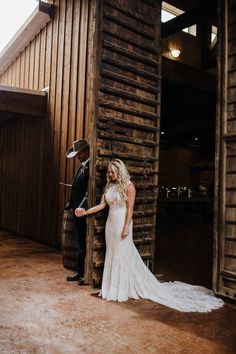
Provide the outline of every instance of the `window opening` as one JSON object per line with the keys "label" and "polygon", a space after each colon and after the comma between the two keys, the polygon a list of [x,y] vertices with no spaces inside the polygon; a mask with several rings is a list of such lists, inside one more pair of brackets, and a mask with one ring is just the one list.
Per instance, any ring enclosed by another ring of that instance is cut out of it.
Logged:
{"label": "window opening", "polygon": [[[165,2],[163,2],[162,5],[161,17],[161,21],[164,23],[184,13],[184,11],[173,6]],[[197,26],[196,24],[189,27],[183,29],[182,31],[191,35],[196,36],[197,34]]]}

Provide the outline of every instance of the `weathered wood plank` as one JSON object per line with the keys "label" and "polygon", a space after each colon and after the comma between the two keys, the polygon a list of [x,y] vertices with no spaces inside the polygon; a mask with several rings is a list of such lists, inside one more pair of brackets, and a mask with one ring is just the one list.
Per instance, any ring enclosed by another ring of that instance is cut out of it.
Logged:
{"label": "weathered wood plank", "polygon": [[120,119],[112,117],[108,115],[99,115],[98,120],[104,122],[113,122],[117,125],[119,126],[123,126],[131,128],[136,128],[134,129],[150,132],[157,132],[158,130],[159,129],[155,126],[152,126],[144,124],[137,123],[133,121],[128,121],[124,119]]}
{"label": "weathered wood plank", "polygon": [[153,13],[147,15],[147,13],[141,13],[140,11],[136,11],[136,7],[134,6],[130,6],[126,1],[118,0],[119,1],[113,0],[105,0],[104,3],[111,7],[111,6],[122,13],[126,14],[129,17],[134,19],[144,24],[144,25],[148,25],[151,28],[155,26],[155,22],[153,17],[153,21],[151,20],[151,16],[153,16]]}
{"label": "weathered wood plank", "polygon": [[76,133],[76,138],[84,138],[85,122],[85,103],[86,81],[86,54],[87,50],[88,20],[88,1],[81,1],[81,13],[80,32],[80,36],[79,51],[80,55],[79,56],[78,79],[78,93],[77,101]]}
{"label": "weathered wood plank", "polygon": [[20,56],[20,72],[19,87],[23,87],[24,83],[24,78],[25,72],[24,74],[25,64],[25,53],[21,53]]}
{"label": "weathered wood plank", "polygon": [[120,82],[127,85],[131,86],[137,89],[138,89],[152,93],[159,93],[160,91],[160,89],[158,87],[152,86],[142,82],[138,82],[138,81],[126,76],[122,75],[119,74],[114,71],[111,71],[104,68],[101,69],[101,74],[103,77],[111,79],[115,81]]}
{"label": "weathered wood plank", "polygon": [[101,85],[100,87],[100,91],[108,94],[123,98],[137,102],[142,103],[149,106],[155,107],[159,104],[161,103],[156,100],[155,100],[137,95],[129,92],[130,91],[125,91],[120,89],[105,85]]}
{"label": "weathered wood plank", "polygon": [[[79,46],[80,32],[81,4],[81,1],[77,1],[72,5],[74,5],[73,12],[73,22],[71,50],[71,65],[70,90],[69,113],[68,127],[67,142],[67,148],[71,147],[73,142],[77,139],[76,133],[77,115],[77,97],[78,93],[77,89],[78,85],[78,70],[79,56],[77,50]],[[66,183],[71,183],[75,172],[74,168],[74,164],[71,162],[67,163],[66,174]],[[69,191],[67,188],[66,193],[66,200],[70,199],[69,198]]]}
{"label": "weathered wood plank", "polygon": [[39,85],[40,63],[40,49],[41,35],[38,34],[35,39],[35,45],[34,62],[34,76],[33,85],[33,89],[37,90],[39,89]]}
{"label": "weathered wood plank", "polygon": [[46,46],[46,27],[45,27],[40,34],[40,42],[39,61],[39,78],[38,85],[37,89],[42,90],[44,87],[45,89],[45,64]]}
{"label": "weathered wood plank", "polygon": [[142,156],[130,153],[123,153],[119,151],[113,151],[102,149],[98,149],[98,155],[105,157],[116,158],[121,158],[122,160],[126,160],[143,161],[148,161],[152,162],[156,161],[157,158],[154,156],[148,155],[150,156]]}
{"label": "weathered wood plank", "polygon": [[154,113],[145,111],[140,109],[136,109],[127,105],[117,104],[117,103],[115,104],[110,101],[104,99],[100,101],[100,106],[102,107],[109,108],[122,112],[140,117],[145,118],[156,121],[158,119],[158,115]]}
{"label": "weathered wood plank", "polygon": [[63,217],[63,213],[66,197],[66,189],[60,188],[60,181],[64,182],[66,180],[67,160],[65,157],[65,152],[67,149],[67,140],[69,121],[69,108],[68,103],[70,100],[70,96],[71,92],[70,89],[71,67],[71,59],[72,51],[71,53],[72,37],[72,22],[73,8],[73,4],[71,1],[66,3],[65,14],[65,23],[66,23],[64,36],[63,55],[64,58],[63,63],[63,71],[61,103],[61,123],[60,140],[59,157],[58,155],[59,163],[59,169],[58,174],[59,178],[59,182],[57,186],[58,202],[58,220],[57,233],[59,233],[59,229],[61,226],[60,219],[61,221]]}
{"label": "weathered wood plank", "polygon": [[29,84],[28,88],[33,89],[34,87],[34,76],[38,74],[38,73],[35,72],[35,59],[34,61],[35,53],[35,38],[30,44],[30,52],[29,69]]}
{"label": "weathered wood plank", "polygon": [[154,67],[157,68],[157,65],[160,64],[157,60],[152,59],[146,56],[140,54],[134,51],[132,51],[126,48],[109,41],[105,39],[103,39],[103,47],[114,52],[122,55],[123,56],[134,59],[135,60],[138,62],[146,64]]}
{"label": "weathered wood plank", "polygon": [[158,52],[156,48],[151,46],[150,44],[148,45],[143,42],[142,43],[140,39],[138,42],[137,38],[130,38],[127,34],[125,35],[124,31],[117,29],[117,31],[115,32],[110,28],[106,25],[104,25],[102,30],[104,34],[110,35],[111,36],[126,43],[143,50],[147,52],[147,53],[156,54],[154,55],[158,54]]}
{"label": "weathered wood plank", "polygon": [[138,68],[135,66],[128,63],[124,63],[123,61],[113,58],[112,56],[103,54],[103,56],[102,61],[113,66],[135,74],[140,76],[151,80],[154,82],[159,82],[160,78],[160,76],[152,72],[150,72],[146,70]]}
{"label": "weathered wood plank", "polygon": [[134,144],[141,145],[149,146],[151,147],[156,146],[156,142],[151,141],[147,140],[140,139],[132,137],[125,137],[121,134],[116,134],[103,131],[98,131],[98,137],[103,138],[109,139],[111,140],[115,140],[132,143]]}
{"label": "weathered wood plank", "polygon": [[112,10],[111,6],[110,8],[103,7],[103,18],[111,21],[116,24],[117,24],[126,29],[127,29],[132,32],[140,35],[148,39],[154,40],[154,38],[153,29],[148,31],[146,31],[141,23],[137,22],[134,24],[129,20],[131,19],[127,19],[122,16],[121,17],[121,13],[117,14],[117,11],[112,11]]}

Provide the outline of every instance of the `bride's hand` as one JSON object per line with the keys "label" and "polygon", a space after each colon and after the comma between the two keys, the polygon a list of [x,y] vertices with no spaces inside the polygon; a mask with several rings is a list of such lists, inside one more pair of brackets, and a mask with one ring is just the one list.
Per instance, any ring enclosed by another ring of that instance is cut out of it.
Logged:
{"label": "bride's hand", "polygon": [[76,217],[83,217],[85,214],[85,209],[83,208],[77,208],[76,207],[75,212]]}
{"label": "bride's hand", "polygon": [[129,230],[129,226],[127,225],[125,225],[121,234],[122,238],[124,239],[128,236]]}

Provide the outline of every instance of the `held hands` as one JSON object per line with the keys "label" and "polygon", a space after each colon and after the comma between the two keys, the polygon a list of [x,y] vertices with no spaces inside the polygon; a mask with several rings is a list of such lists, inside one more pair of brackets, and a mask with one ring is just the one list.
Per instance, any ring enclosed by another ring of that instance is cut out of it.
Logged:
{"label": "held hands", "polygon": [[122,239],[124,239],[128,236],[129,230],[129,226],[127,225],[125,225],[121,234]]}
{"label": "held hands", "polygon": [[83,208],[77,208],[76,207],[75,212],[76,217],[81,217],[85,216],[85,211],[87,211]]}

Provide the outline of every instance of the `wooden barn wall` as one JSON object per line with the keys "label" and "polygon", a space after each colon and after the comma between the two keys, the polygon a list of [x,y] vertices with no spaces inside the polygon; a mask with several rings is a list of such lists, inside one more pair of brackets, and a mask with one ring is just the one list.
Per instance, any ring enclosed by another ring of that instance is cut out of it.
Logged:
{"label": "wooden barn wall", "polygon": [[[136,186],[137,192],[134,214],[134,241],[143,258],[151,268],[154,248],[156,213],[157,191],[159,130],[161,70],[160,37],[160,2],[156,1],[132,0],[105,0],[101,2],[99,32],[98,37],[98,68],[96,105],[97,109],[96,119],[93,123],[93,132],[96,137],[93,152],[96,159],[92,165],[92,177],[96,176],[91,183],[91,191],[94,201],[99,202],[103,191],[107,164],[111,158],[120,158],[126,163],[132,179]],[[88,277],[95,286],[100,283],[104,257],[104,227],[106,212],[90,218],[89,229],[89,253],[87,258],[88,266]]]}
{"label": "wooden barn wall", "polygon": [[87,53],[90,11],[91,2],[87,0],[71,0],[63,1],[55,0],[52,20],[42,29],[0,77],[0,84],[39,90],[49,86],[48,116],[41,119],[18,117],[0,123],[0,182],[1,206],[0,227],[56,247],[60,245],[61,224],[64,204],[68,196],[68,188],[61,186],[59,182],[71,183],[76,167],[73,160],[66,160],[65,152],[75,139],[88,136],[89,122],[86,118],[86,99]]}
{"label": "wooden barn wall", "polygon": [[216,190],[217,194],[215,246],[214,285],[216,292],[220,294],[236,300],[236,0],[230,0],[228,1],[220,1],[220,11],[221,21],[220,26],[221,30],[220,39],[220,55],[219,78],[219,90],[218,95],[219,99],[218,114],[217,141],[217,160],[218,162]]}

